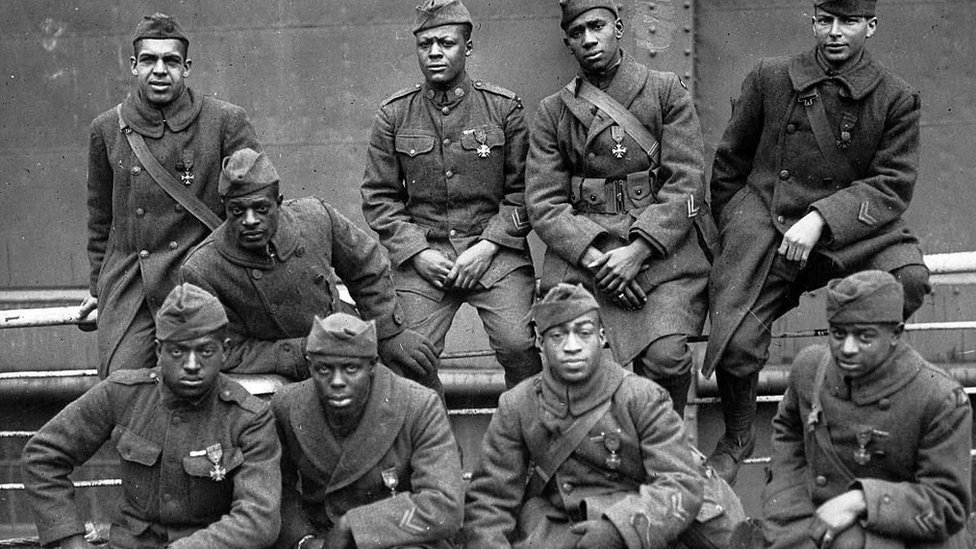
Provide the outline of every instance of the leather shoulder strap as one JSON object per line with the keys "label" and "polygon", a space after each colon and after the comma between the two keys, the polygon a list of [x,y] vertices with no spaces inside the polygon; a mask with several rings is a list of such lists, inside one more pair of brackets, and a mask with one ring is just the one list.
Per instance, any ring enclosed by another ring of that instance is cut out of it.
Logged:
{"label": "leather shoulder strap", "polygon": [[821,393],[826,375],[826,371],[831,359],[830,352],[825,352],[817,368],[812,388],[811,403],[811,411],[807,421],[808,427],[813,433],[817,443],[835,469],[850,482],[854,479],[854,475],[846,466],[840,458],[835,449],[830,438],[827,419],[823,411]]}
{"label": "leather shoulder strap", "polygon": [[132,130],[123,120],[120,103],[116,108],[120,130],[126,137],[131,148],[139,161],[157,184],[189,212],[212,231],[222,223],[221,219],[202,202],[182,185],[168,172],[163,168],[152,154],[143,138],[139,133]]}
{"label": "leather shoulder strap", "polygon": [[532,460],[534,467],[530,474],[528,493],[540,492],[559,468],[586,437],[590,431],[609,410],[613,400],[612,396],[585,415],[579,418],[551,445],[543,452],[538,453],[532,452]]}
{"label": "leather shoulder strap", "polygon": [[604,92],[583,79],[578,78],[578,96],[593,104],[608,115],[634,139],[646,153],[651,160],[653,167],[658,164],[657,158],[660,146],[658,142],[642,122],[620,103]]}
{"label": "leather shoulder strap", "polygon": [[822,99],[815,87],[811,92],[799,96],[798,100],[804,107],[819,149],[824,159],[836,171],[840,181],[849,182],[859,179],[847,158],[839,150],[828,120]]}

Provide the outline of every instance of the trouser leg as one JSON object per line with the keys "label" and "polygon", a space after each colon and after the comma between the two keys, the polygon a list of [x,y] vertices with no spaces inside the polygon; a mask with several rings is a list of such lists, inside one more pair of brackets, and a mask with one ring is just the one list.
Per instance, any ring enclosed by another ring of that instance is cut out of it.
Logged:
{"label": "trouser leg", "polygon": [[686,404],[691,380],[692,357],[687,334],[671,334],[654,340],[639,356],[634,363],[637,372],[661,385],[669,394],[675,411],[683,417],[683,411]]}
{"label": "trouser leg", "polygon": [[[407,318],[407,324],[409,328],[428,338],[434,346],[434,351],[438,357],[443,351],[445,338],[461,302],[450,293],[445,293],[440,301],[413,291],[397,291],[398,298]],[[422,379],[413,379],[417,382],[438,392],[442,400],[444,400],[444,389],[436,372]],[[412,378],[408,372],[396,372],[408,378]]]}
{"label": "trouser leg", "polygon": [[113,372],[122,369],[135,369],[155,366],[155,325],[153,316],[144,300],[126,330],[111,354],[101,366],[99,376],[103,379]]}

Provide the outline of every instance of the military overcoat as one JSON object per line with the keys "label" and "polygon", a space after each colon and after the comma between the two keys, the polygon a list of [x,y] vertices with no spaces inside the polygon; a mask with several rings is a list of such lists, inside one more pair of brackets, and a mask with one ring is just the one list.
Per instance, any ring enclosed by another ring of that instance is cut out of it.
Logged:
{"label": "military overcoat", "polygon": [[282,531],[276,547],[290,549],[305,534],[322,534],[344,514],[359,549],[370,549],[401,546],[438,548],[451,547],[449,541],[461,526],[464,488],[457,446],[443,406],[435,392],[394,374],[383,365],[377,364],[368,403],[357,429],[345,439],[334,437],[326,419],[324,407],[312,380],[287,386],[275,395],[272,404],[283,446],[282,473],[283,480]]}
{"label": "military overcoat", "polygon": [[[75,490],[68,475],[110,440],[119,454],[123,494],[110,533],[112,548],[171,547],[175,549],[265,548],[271,544],[279,533],[281,481],[279,460],[281,452],[269,406],[221,373],[212,391],[194,404],[178,399],[161,383],[159,369],[119,370],[66,407],[29,440],[23,452],[24,481],[42,545],[85,531],[85,520],[74,500]],[[226,471],[226,477],[216,482],[210,477],[214,464],[205,450],[219,444],[216,460]]]}
{"label": "military overcoat", "polygon": [[[578,97],[576,84],[544,99],[533,122],[526,172],[526,202],[532,226],[547,246],[542,275],[543,289],[562,281],[583,282],[601,302],[601,313],[615,359],[625,365],[653,341],[668,334],[700,334],[706,311],[706,288],[709,265],[698,241],[693,218],[700,212],[705,199],[702,137],[691,95],[674,74],[652,71],[625,56],[606,92],[639,119],[660,144],[658,179],[649,193],[638,187],[628,189],[631,201],[640,207],[624,213],[587,213],[574,210],[573,202],[581,200],[580,190],[572,188],[571,177],[612,178],[650,169],[649,157],[628,134],[619,135],[627,151],[622,159],[613,156],[615,124],[609,116]],[[591,244],[605,251],[636,239],[645,238],[656,251],[637,279],[648,295],[648,303],[639,311],[627,311],[611,302],[593,287],[593,276],[581,270],[580,259]]]}
{"label": "military overcoat", "polygon": [[404,315],[396,298],[390,274],[390,264],[385,252],[378,242],[324,201],[312,197],[282,202],[278,228],[271,241],[276,255],[256,254],[240,248],[226,221],[189,254],[180,268],[180,281],[197,285],[218,297],[228,313],[231,344],[224,369],[236,373],[276,373],[294,379],[304,379],[309,375],[304,355],[304,342],[316,314],[322,317],[341,310],[335,279],[336,274],[348,288],[362,317],[376,321],[378,337],[382,339],[403,332]]}
{"label": "military overcoat", "polygon": [[[868,511],[859,526],[875,535],[867,547],[973,547],[973,540],[964,527],[972,507],[971,470],[972,415],[969,399],[961,386],[942,370],[930,364],[902,341],[887,361],[861,379],[845,380],[824,345],[807,348],[795,360],[788,389],[774,419],[773,454],[764,495],[764,515],[768,540],[775,547],[816,548],[822,531],[817,531],[813,512],[826,501],[856,486],[864,491]],[[829,361],[819,396],[823,407],[819,419],[811,415],[817,367],[824,359]],[[835,457],[819,442],[815,429],[824,429],[833,448]]]}

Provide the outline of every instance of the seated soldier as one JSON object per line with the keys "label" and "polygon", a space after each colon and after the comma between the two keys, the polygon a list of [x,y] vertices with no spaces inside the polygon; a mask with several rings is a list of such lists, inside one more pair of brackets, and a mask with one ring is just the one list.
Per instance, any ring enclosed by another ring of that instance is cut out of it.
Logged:
{"label": "seated soldier", "polygon": [[791,381],[774,419],[773,456],[764,496],[766,546],[824,548],[973,547],[973,539],[964,527],[971,508],[970,457],[972,423],[970,402],[962,387],[941,369],[929,364],[902,339],[904,296],[902,286],[890,273],[875,270],[862,272],[830,282],[827,289],[828,347],[814,346],[803,350],[793,363]]}
{"label": "seated soldier", "polygon": [[224,369],[234,373],[275,373],[295,380],[309,377],[304,354],[304,339],[316,315],[326,316],[339,310],[340,303],[332,269],[347,286],[364,318],[375,320],[379,337],[379,353],[386,364],[400,372],[435,386],[436,356],[429,340],[404,326],[404,314],[398,302],[390,275],[390,263],[381,245],[324,201],[311,197],[282,202],[278,174],[265,154],[244,148],[224,159],[218,190],[226,211],[226,221],[190,253],[180,269],[180,279],[197,285],[216,295],[227,309],[230,329],[230,352]]}
{"label": "seated soldier", "polygon": [[63,548],[90,547],[84,537],[85,528],[69,475],[111,438],[121,459],[122,497],[110,533],[110,547],[122,548],[151,547],[219,549],[264,548],[273,542],[280,528],[280,447],[268,405],[222,374],[227,318],[218,300],[198,287],[183,283],[170,292],[156,315],[157,368],[117,371],[69,405],[31,437],[23,452],[25,486],[42,545],[58,544]]}
{"label": "seated soldier", "polygon": [[282,471],[282,533],[275,547],[289,549],[413,547],[447,548],[462,523],[463,487],[459,453],[445,411],[435,392],[394,374],[378,361],[375,324],[341,312],[323,319],[314,319],[306,349],[312,379],[284,387],[271,402],[283,448]]}
{"label": "seated soldier", "polygon": [[732,527],[744,516],[740,503],[730,487],[702,465],[704,457],[687,443],[682,421],[672,407],[667,391],[650,380],[630,373],[602,354],[605,338],[596,299],[582,287],[559,283],[532,310],[545,359],[543,372],[502,395],[483,442],[480,462],[468,490],[463,535],[467,548],[666,548],[680,542],[689,547],[726,547]]}

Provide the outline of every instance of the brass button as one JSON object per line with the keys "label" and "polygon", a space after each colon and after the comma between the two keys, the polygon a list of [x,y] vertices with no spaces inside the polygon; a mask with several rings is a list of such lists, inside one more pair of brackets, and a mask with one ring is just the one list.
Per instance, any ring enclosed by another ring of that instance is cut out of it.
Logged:
{"label": "brass button", "polygon": [[287,343],[283,343],[281,347],[282,351],[287,352],[285,353],[290,353],[292,349],[291,344]]}
{"label": "brass button", "polygon": [[145,212],[146,211],[142,208],[137,208],[135,212],[136,217],[140,217],[144,216]]}
{"label": "brass button", "polygon": [[449,179],[453,177],[454,173],[452,170],[448,170],[445,174],[445,177]]}
{"label": "brass button", "polygon": [[142,170],[141,166],[133,166],[130,170],[131,175],[136,176],[140,175],[142,171]]}
{"label": "brass button", "polygon": [[324,282],[326,278],[324,274],[319,273],[314,277],[313,281],[316,285],[320,285]]}
{"label": "brass button", "polygon": [[446,115],[450,113],[450,108],[445,106],[441,110],[442,114]]}
{"label": "brass button", "polygon": [[593,153],[591,152],[587,154],[587,158],[591,160],[595,158],[597,156]]}
{"label": "brass button", "polygon": [[574,488],[573,484],[567,482],[562,484],[562,487],[565,492],[571,492]]}
{"label": "brass button", "polygon": [[880,410],[885,411],[891,408],[891,402],[890,400],[886,398],[881,398],[878,404]]}
{"label": "brass button", "polygon": [[156,373],[154,372],[153,372],[148,375],[149,379],[154,380],[158,377]]}
{"label": "brass button", "polygon": [[445,147],[446,146],[450,145],[450,139],[446,138],[442,141],[442,143]]}
{"label": "brass button", "polygon": [[781,180],[785,180],[789,179],[790,175],[790,171],[783,169],[785,170],[780,171],[779,173],[779,177]]}
{"label": "brass button", "polygon": [[305,252],[305,248],[303,247],[298,247],[295,252],[295,256],[300,258],[304,256]]}
{"label": "brass button", "polygon": [[149,257],[150,253],[148,250],[141,250],[139,253],[140,258],[142,258],[144,259]]}
{"label": "brass button", "polygon": [[169,248],[172,250],[176,250],[178,247],[178,243],[175,241],[171,241],[169,244]]}
{"label": "brass button", "polygon": [[784,223],[785,221],[785,220],[784,216],[780,215],[776,218],[779,223]]}
{"label": "brass button", "polygon": [[827,480],[825,476],[821,475],[820,475],[815,478],[815,482],[817,486],[823,487],[827,484]]}
{"label": "brass button", "polygon": [[180,416],[173,416],[172,420],[174,425],[178,425],[181,423],[182,419]]}
{"label": "brass button", "polygon": [[786,126],[787,133],[794,133],[796,130],[796,125],[791,123]]}
{"label": "brass button", "polygon": [[452,237],[456,235],[457,233],[456,229],[452,229],[449,231],[449,235]]}
{"label": "brass button", "polygon": [[263,276],[263,272],[259,269],[252,269],[252,270],[251,274],[253,279],[260,280]]}
{"label": "brass button", "polygon": [[182,205],[178,204],[177,203],[174,207],[174,211],[178,212],[182,212],[183,210],[183,209]]}

